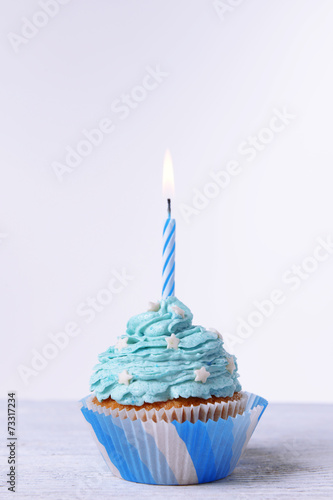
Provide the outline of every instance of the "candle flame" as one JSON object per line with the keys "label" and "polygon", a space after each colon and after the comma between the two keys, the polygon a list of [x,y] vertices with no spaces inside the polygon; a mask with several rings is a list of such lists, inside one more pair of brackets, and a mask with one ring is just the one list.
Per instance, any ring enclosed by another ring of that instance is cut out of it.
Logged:
{"label": "candle flame", "polygon": [[171,199],[174,195],[174,174],[172,160],[171,155],[169,150],[166,150],[164,158],[163,173],[163,194],[166,198]]}

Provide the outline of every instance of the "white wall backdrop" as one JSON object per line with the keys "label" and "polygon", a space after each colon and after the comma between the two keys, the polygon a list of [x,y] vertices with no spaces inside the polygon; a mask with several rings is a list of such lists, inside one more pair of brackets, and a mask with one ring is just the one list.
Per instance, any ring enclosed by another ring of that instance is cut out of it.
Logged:
{"label": "white wall backdrop", "polygon": [[[98,353],[108,348],[124,330],[129,317],[145,310],[147,302],[161,297],[161,234],[166,208],[161,191],[162,165],[165,148],[172,150],[177,191],[172,211],[177,220],[176,295],[193,310],[195,322],[221,330],[231,351],[237,355],[243,387],[275,401],[332,401],[332,318],[333,296],[332,96],[333,4],[330,0],[249,0],[243,1],[183,0],[100,1],[76,0],[2,0],[0,24],[1,81],[0,222],[1,299],[1,398],[10,389],[16,389],[19,398],[42,399],[52,398],[79,399],[89,392],[88,381]],[[112,286],[119,290],[110,297],[104,289]]]}

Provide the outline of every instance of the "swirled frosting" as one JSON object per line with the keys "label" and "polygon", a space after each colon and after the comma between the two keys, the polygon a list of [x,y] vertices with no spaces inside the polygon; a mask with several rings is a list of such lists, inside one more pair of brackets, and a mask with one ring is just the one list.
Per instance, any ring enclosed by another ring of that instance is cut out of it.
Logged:
{"label": "swirled frosting", "polygon": [[145,402],[150,403],[182,397],[196,397],[207,399],[214,395],[220,397],[231,396],[242,388],[238,379],[236,358],[225,351],[222,338],[217,334],[202,327],[192,325],[193,316],[190,310],[175,297],[169,297],[152,310],[132,317],[127,324],[126,335],[119,337],[118,343],[99,355],[99,363],[94,368],[94,372],[91,378],[91,390],[95,392],[97,399],[101,401],[110,397],[121,404],[140,406]]}

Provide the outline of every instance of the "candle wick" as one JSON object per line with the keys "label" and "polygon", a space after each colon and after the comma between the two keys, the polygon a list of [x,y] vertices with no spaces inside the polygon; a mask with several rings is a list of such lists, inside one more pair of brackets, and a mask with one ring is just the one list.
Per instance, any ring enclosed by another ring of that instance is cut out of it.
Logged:
{"label": "candle wick", "polygon": [[171,199],[169,198],[167,199],[168,207],[168,215],[170,219],[171,216]]}

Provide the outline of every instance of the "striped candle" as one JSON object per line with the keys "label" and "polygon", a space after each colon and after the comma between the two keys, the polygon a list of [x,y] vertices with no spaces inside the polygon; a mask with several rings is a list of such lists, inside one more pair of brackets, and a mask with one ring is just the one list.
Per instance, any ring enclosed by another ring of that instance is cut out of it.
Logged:
{"label": "striped candle", "polygon": [[163,194],[167,200],[168,217],[166,220],[163,231],[163,259],[162,282],[162,299],[166,299],[170,296],[174,296],[175,292],[175,238],[176,220],[171,218],[171,200],[174,195],[174,179],[173,166],[170,151],[166,150],[164,158],[163,173]]}
{"label": "striped candle", "polygon": [[174,296],[175,292],[175,239],[176,221],[169,216],[166,221],[164,226],[163,233],[163,264],[162,279],[163,283],[162,288],[162,299],[165,299],[170,296]]}

